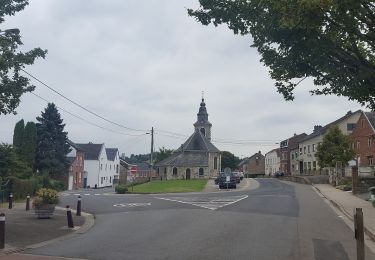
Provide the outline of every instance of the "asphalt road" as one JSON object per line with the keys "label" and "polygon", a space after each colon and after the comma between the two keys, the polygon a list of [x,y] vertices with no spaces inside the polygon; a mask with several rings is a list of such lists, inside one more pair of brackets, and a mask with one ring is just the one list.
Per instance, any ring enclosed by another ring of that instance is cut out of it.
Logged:
{"label": "asphalt road", "polygon": [[[356,259],[355,242],[353,233],[337,214],[315,193],[311,186],[281,182],[274,179],[259,179],[259,188],[252,190],[234,192],[152,195],[115,195],[111,189],[78,192],[82,195],[83,210],[94,214],[96,218],[95,226],[86,233],[27,252],[32,254],[49,255],[88,259],[251,259],[257,260],[288,259],[300,260],[305,259],[325,260],[338,259],[343,260]],[[62,204],[76,205],[76,193],[63,195]],[[367,249],[367,259],[375,259]]]}

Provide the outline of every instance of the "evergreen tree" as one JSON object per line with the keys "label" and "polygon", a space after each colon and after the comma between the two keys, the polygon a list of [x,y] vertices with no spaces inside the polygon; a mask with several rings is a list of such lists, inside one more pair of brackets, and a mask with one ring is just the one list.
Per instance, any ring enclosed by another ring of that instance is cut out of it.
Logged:
{"label": "evergreen tree", "polygon": [[25,128],[24,121],[22,118],[21,120],[17,122],[14,129],[13,142],[13,146],[15,150],[15,151],[19,156],[21,153],[22,148],[23,144],[24,128]]}
{"label": "evergreen tree", "polygon": [[36,167],[39,171],[39,172],[48,174],[53,177],[56,177],[63,174],[67,171],[67,161],[66,156],[70,150],[67,140],[67,132],[64,131],[65,124],[64,124],[56,107],[53,103],[49,103],[43,113],[42,111],[41,117],[37,117],[38,124],[36,124],[37,132],[37,144],[36,163]]}
{"label": "evergreen tree", "polygon": [[31,169],[35,169],[36,146],[37,140],[37,135],[36,124],[33,122],[28,122],[25,127],[25,129],[23,137],[23,146],[21,154],[22,154],[22,158],[25,162]]}
{"label": "evergreen tree", "polygon": [[355,156],[355,151],[351,147],[351,143],[350,138],[342,133],[338,126],[333,126],[335,127],[330,128],[327,134],[324,136],[323,141],[317,148],[317,151],[315,155],[321,168],[326,167],[335,167],[337,162],[341,162],[343,165],[347,165],[348,161],[352,160]]}

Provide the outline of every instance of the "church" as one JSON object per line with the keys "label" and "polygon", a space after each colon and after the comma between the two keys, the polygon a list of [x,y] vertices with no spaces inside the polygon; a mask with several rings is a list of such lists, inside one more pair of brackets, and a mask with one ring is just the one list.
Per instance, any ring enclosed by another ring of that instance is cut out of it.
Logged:
{"label": "church", "polygon": [[167,180],[174,179],[214,178],[220,174],[221,164],[221,151],[211,143],[211,129],[212,125],[208,120],[208,115],[204,98],[202,98],[197,116],[197,120],[194,124],[194,132],[178,149],[174,151],[172,155],[165,159],[159,162],[155,166],[159,174],[162,178]]}

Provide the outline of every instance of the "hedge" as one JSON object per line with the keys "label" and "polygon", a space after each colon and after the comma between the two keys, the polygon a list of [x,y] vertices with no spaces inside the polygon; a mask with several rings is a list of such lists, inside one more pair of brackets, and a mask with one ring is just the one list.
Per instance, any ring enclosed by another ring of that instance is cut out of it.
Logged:
{"label": "hedge", "polygon": [[19,179],[15,177],[8,177],[9,182],[8,187],[8,194],[4,194],[8,197],[9,194],[12,193],[14,199],[23,199],[27,197],[27,195],[33,196],[40,187],[41,187],[37,179],[33,178],[29,179],[22,180],[24,179]]}

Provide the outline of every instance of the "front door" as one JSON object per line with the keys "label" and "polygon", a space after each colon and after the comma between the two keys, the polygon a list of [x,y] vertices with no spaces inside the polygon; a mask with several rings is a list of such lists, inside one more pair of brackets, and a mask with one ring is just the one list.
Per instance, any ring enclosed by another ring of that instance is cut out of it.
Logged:
{"label": "front door", "polygon": [[191,171],[188,167],[188,169],[186,169],[186,180],[192,179],[191,178]]}

